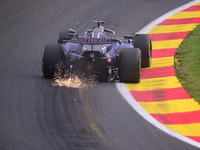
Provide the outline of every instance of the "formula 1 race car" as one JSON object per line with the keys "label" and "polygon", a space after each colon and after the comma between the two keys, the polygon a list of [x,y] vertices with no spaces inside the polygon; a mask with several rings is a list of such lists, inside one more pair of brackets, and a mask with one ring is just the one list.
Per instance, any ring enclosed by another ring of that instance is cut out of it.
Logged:
{"label": "formula 1 race car", "polygon": [[139,83],[141,76],[141,67],[149,67],[151,62],[152,48],[151,40],[150,36],[146,34],[142,34],[126,35],[120,38],[115,38],[115,32],[109,29],[104,28],[102,25],[106,21],[92,21],[97,24],[94,28],[86,30],[84,36],[79,36],[76,30],[71,29],[68,31],[63,31],[59,33],[57,44],[46,44],[43,52],[42,69],[44,77],[50,78],[54,78],[56,73],[63,77],[67,77],[71,74],[75,73],[81,75],[88,75],[88,72],[96,75],[96,79],[99,81],[106,82],[116,79],[118,79],[122,82],[129,83]]}

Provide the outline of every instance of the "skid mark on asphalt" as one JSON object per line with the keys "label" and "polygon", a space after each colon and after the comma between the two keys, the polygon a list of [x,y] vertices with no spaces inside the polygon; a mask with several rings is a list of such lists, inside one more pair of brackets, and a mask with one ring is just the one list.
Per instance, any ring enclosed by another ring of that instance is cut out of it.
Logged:
{"label": "skid mark on asphalt", "polygon": [[80,97],[81,100],[83,105],[84,111],[86,115],[90,125],[92,128],[97,134],[101,139],[105,143],[114,148],[115,148],[115,144],[112,141],[107,135],[106,131],[104,129],[101,125],[100,121],[99,120],[94,114],[94,110],[89,101],[89,94],[91,89],[79,89],[79,93]]}
{"label": "skid mark on asphalt", "polygon": [[187,137],[200,143],[200,105],[193,99],[190,96],[184,89],[175,75],[174,64],[174,56],[175,52],[183,40],[187,35],[191,31],[200,23],[200,2],[190,7],[179,12],[158,24],[158,25],[152,28],[148,33],[152,39],[153,50],[152,57],[152,64],[150,68],[143,69],[142,72],[141,82],[138,84],[126,84],[127,88],[131,94],[142,107],[157,120],[164,125],[169,128],[182,135]]}

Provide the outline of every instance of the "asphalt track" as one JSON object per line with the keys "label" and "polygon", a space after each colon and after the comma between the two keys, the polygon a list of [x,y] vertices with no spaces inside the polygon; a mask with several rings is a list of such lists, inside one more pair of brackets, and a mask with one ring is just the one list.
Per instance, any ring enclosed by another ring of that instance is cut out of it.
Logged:
{"label": "asphalt track", "polygon": [[41,65],[42,51],[45,43],[56,42],[58,32],[62,30],[66,30],[72,27],[82,34],[87,27],[92,27],[91,21],[98,19],[107,21],[106,27],[115,30],[118,36],[132,33],[138,31],[153,20],[171,10],[190,1],[187,0],[176,1],[172,0],[139,0],[114,1],[100,0],[95,1],[89,0],[66,1],[62,0],[56,1],[44,0],[40,2],[32,0],[21,1],[8,0],[1,2],[0,11],[0,68],[0,149],[5,150],[19,150],[34,149],[43,150],[67,149],[71,150],[76,149],[110,149],[131,149],[150,149],[154,150],[167,149],[197,149],[161,131],[149,123],[134,111],[119,93],[114,83],[98,83],[88,89],[84,89],[60,87],[54,87],[49,79],[42,78]]}

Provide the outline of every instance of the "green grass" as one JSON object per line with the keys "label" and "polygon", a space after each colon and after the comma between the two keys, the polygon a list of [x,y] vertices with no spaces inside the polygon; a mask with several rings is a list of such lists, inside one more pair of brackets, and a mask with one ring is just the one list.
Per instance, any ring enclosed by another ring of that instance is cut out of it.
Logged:
{"label": "green grass", "polygon": [[175,69],[176,75],[184,88],[191,96],[193,98],[200,104],[200,25],[198,25],[193,31],[188,34],[186,38],[185,38],[176,52],[175,57]]}

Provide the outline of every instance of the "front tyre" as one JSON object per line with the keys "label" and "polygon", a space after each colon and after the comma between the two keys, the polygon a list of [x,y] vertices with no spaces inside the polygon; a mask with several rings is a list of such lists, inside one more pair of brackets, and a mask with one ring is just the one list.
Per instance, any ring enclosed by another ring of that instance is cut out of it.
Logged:
{"label": "front tyre", "polygon": [[125,49],[121,49],[119,55],[119,70],[118,72],[120,81],[122,82],[129,83],[138,83],[140,82],[141,72],[141,53],[140,49],[136,48],[123,48]]}
{"label": "front tyre", "polygon": [[63,38],[67,38],[78,37],[78,33],[75,31],[71,29],[68,31],[62,31],[59,33],[57,43],[62,44],[63,43],[62,40]]}
{"label": "front tyre", "polygon": [[152,45],[150,36],[147,34],[136,34],[133,41],[133,45],[135,48],[139,48],[140,49],[142,54],[141,59],[141,66],[144,67],[150,67],[151,60],[152,56]]}
{"label": "front tyre", "polygon": [[42,66],[42,71],[45,78],[54,78],[55,76],[64,77],[64,72],[66,65],[66,59],[64,53],[60,44],[49,44],[45,45],[43,53]]}
{"label": "front tyre", "polygon": [[68,38],[69,36],[70,31],[61,31],[58,36],[58,38],[57,43],[62,44],[63,43],[62,40],[64,38]]}

